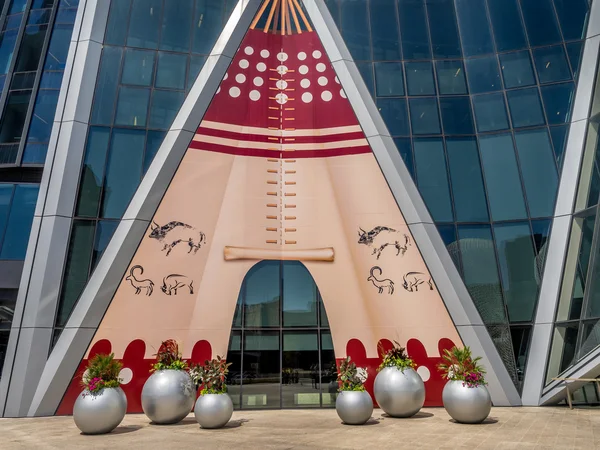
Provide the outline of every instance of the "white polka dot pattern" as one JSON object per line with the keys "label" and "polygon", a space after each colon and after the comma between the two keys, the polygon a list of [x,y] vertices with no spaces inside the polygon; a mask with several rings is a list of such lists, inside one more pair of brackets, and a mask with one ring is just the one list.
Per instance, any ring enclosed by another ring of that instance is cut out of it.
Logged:
{"label": "white polka dot pattern", "polygon": [[301,98],[304,103],[308,103],[312,102],[313,98],[312,94],[308,92],[304,92],[306,93],[303,93]]}
{"label": "white polka dot pattern", "polygon": [[252,90],[249,95],[249,98],[254,101],[258,101],[260,99],[261,95],[259,91],[257,90]]}
{"label": "white polka dot pattern", "polygon": [[312,53],[313,58],[318,59],[320,59],[322,55],[322,53],[320,51],[316,50]]}
{"label": "white polka dot pattern", "polygon": [[229,93],[231,97],[236,98],[240,96],[241,92],[239,88],[234,86],[230,88]]}
{"label": "white polka dot pattern", "polygon": [[318,84],[321,86],[326,86],[328,83],[328,79],[324,76],[322,76],[318,78]]}
{"label": "white polka dot pattern", "polygon": [[302,52],[298,53],[297,57],[300,61],[304,61],[307,57],[307,54],[305,52]]}
{"label": "white polka dot pattern", "polygon": [[299,73],[303,75],[306,75],[309,71],[308,66],[304,65],[301,65],[299,68]]}
{"label": "white polka dot pattern", "polygon": [[242,59],[241,61],[240,59],[239,66],[243,69],[247,69],[249,67],[249,63],[246,59]]}
{"label": "white polka dot pattern", "polygon": [[321,97],[324,101],[328,102],[332,100],[333,96],[331,92],[326,90],[321,93]]}
{"label": "white polka dot pattern", "polygon": [[246,76],[243,74],[237,74],[235,78],[236,82],[240,83],[240,84],[245,82],[246,80]]}
{"label": "white polka dot pattern", "polygon": [[279,61],[284,62],[288,59],[288,55],[284,52],[280,52],[279,54],[278,52],[277,58]]}
{"label": "white polka dot pattern", "polygon": [[256,69],[260,72],[265,72],[267,68],[266,64],[261,62],[257,64]]}
{"label": "white polka dot pattern", "polygon": [[270,52],[268,50],[264,49],[262,51],[261,49],[260,56],[263,58],[268,58],[270,56]]}
{"label": "white polka dot pattern", "polygon": [[262,86],[264,83],[264,82],[263,78],[259,77],[255,77],[253,81],[254,85],[258,87]]}
{"label": "white polka dot pattern", "polygon": [[251,55],[254,53],[254,49],[251,47],[249,46],[244,49],[245,54],[250,56]]}
{"label": "white polka dot pattern", "polygon": [[319,72],[324,72],[326,69],[326,65],[322,63],[318,63],[316,67],[316,70]]}
{"label": "white polka dot pattern", "polygon": [[307,89],[311,84],[310,80],[305,78],[301,80],[300,84],[302,88]]}

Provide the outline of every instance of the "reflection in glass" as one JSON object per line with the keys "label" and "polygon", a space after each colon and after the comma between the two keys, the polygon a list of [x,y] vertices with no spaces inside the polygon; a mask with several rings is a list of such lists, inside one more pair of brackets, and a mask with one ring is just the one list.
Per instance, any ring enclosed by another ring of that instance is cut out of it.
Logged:
{"label": "reflection in glass", "polygon": [[115,120],[115,124],[141,127],[145,127],[147,118],[148,106],[150,94],[150,90],[143,88],[135,88],[122,86],[119,91],[119,95]]}
{"label": "reflection in glass", "polygon": [[280,408],[280,376],[281,372],[280,365],[280,340],[279,331],[246,331],[244,335],[243,366],[242,408]]}
{"label": "reflection in glass", "polygon": [[569,120],[571,108],[574,96],[574,84],[570,82],[568,83],[563,83],[546,86],[542,86],[541,89],[542,97],[548,120],[550,125],[567,123]]}
{"label": "reflection in glass", "polygon": [[385,0],[370,0],[369,4],[370,8],[371,35],[372,39],[373,55],[373,59],[383,61],[388,60],[397,60],[401,59],[398,25],[396,17],[396,8],[393,1]]}
{"label": "reflection in glass", "polygon": [[493,29],[495,41],[497,49],[500,52],[525,48],[527,44],[523,28],[517,0],[487,0],[488,6]]}
{"label": "reflection in glass", "polygon": [[583,42],[572,42],[566,44],[567,55],[572,69],[574,78],[576,78],[578,74],[581,58],[583,47]]}
{"label": "reflection in glass", "polygon": [[441,95],[466,94],[467,90],[464,72],[464,69],[462,61],[436,61],[436,66],[439,90]]}
{"label": "reflection in glass", "polygon": [[125,44],[130,9],[132,0],[113,0],[111,3],[110,13],[108,19],[104,41],[105,44],[121,46]]}
{"label": "reflection in glass", "polygon": [[190,47],[190,35],[189,30],[193,16],[194,4],[194,0],[180,0],[176,2],[167,2],[162,19],[162,28],[160,49],[165,50],[183,52],[188,52]]}
{"label": "reflection in glass", "polygon": [[452,58],[461,57],[461,50],[456,20],[455,9],[453,0],[428,0],[426,3],[429,22],[429,28],[434,58]]}
{"label": "reflection in glass", "polygon": [[128,33],[127,41],[127,45],[131,47],[136,47],[154,49],[158,48],[158,37],[160,29],[160,21],[162,10],[162,0],[133,0],[131,11],[131,16]]}
{"label": "reflection in glass", "polygon": [[317,289],[308,270],[300,263],[295,261],[291,261],[283,265],[283,324],[285,327],[302,326],[317,326]]}
{"label": "reflection in glass", "polygon": [[0,260],[24,260],[25,256],[39,189],[38,185],[17,184],[15,187],[13,199],[11,208],[6,225],[0,255]]}
{"label": "reflection in glass", "polygon": [[404,80],[402,74],[402,63],[398,62],[381,62],[379,63],[375,63],[375,71],[377,91],[377,96],[385,97],[386,96],[404,96]]}
{"label": "reflection in glass", "polygon": [[386,125],[392,136],[409,136],[408,125],[408,118],[406,106],[406,99],[400,98],[377,98],[377,107]]}
{"label": "reflection in glass", "polygon": [[372,60],[370,48],[370,38],[368,18],[367,2],[361,1],[355,1],[351,2],[341,2],[341,31],[346,45],[351,53],[354,60],[362,61],[367,60]]}
{"label": "reflection in glass", "polygon": [[116,97],[121,60],[122,48],[105,46],[103,50],[95,93],[95,98],[91,118],[91,123],[96,124],[111,125],[114,111],[114,104]]}
{"label": "reflection in glass", "polygon": [[122,84],[127,84],[143,86],[151,86],[154,72],[154,68],[155,52],[130,49],[125,49],[125,55],[123,69],[121,80]]}
{"label": "reflection in glass", "polygon": [[441,134],[441,129],[440,125],[438,107],[436,98],[410,98],[409,101],[412,132],[416,135],[422,135]]}
{"label": "reflection in glass", "polygon": [[408,90],[408,94],[412,96],[423,95],[435,95],[435,85],[434,83],[432,67],[430,62],[406,62],[405,66]]}
{"label": "reflection in glass", "polygon": [[455,0],[456,7],[464,56],[474,56],[494,52],[490,30],[487,18],[485,0]]}
{"label": "reflection in glass", "polygon": [[412,0],[398,0],[398,8],[403,55],[406,60],[423,59],[429,59],[431,55],[424,2]]}
{"label": "reflection in glass", "polygon": [[319,353],[317,331],[309,332],[283,332],[282,370],[282,407],[301,407],[320,406],[319,379]]}
{"label": "reflection in glass", "polygon": [[504,97],[502,93],[496,93],[494,94],[480,95],[472,97],[475,116],[477,124],[477,131],[482,132],[504,130],[508,128],[508,120],[504,101]]}
{"label": "reflection in glass", "polygon": [[554,3],[560,24],[563,36],[565,40],[574,40],[584,38],[584,27],[588,13],[589,7],[588,1],[584,0],[554,0]]}
{"label": "reflection in glass", "polygon": [[246,277],[245,282],[245,310],[244,315],[245,327],[263,327],[280,326],[279,316],[280,292],[280,263],[276,261],[267,261],[252,268]]}
{"label": "reflection in glass", "polygon": [[185,81],[187,60],[187,56],[182,54],[176,54],[160,52],[159,54],[155,85],[157,88],[178,89],[185,89]]}
{"label": "reflection in glass", "polygon": [[91,271],[94,270],[102,255],[109,243],[119,223],[118,221],[109,221],[106,220],[97,222],[93,252],[92,254]]}
{"label": "reflection in glass", "polygon": [[542,109],[538,89],[534,88],[507,91],[507,96],[512,122],[514,128],[527,127],[546,124]]}
{"label": "reflection in glass", "polygon": [[467,75],[470,92],[474,94],[497,91],[502,89],[502,86],[498,69],[498,62],[495,55],[476,58],[466,60]]}
{"label": "reflection in glass", "polygon": [[172,91],[154,90],[152,97],[152,105],[151,105],[149,122],[148,126],[151,128],[168,130],[180,109],[185,97],[184,92],[178,91]]}
{"label": "reflection in glass", "polygon": [[231,398],[235,409],[240,409],[240,396],[242,387],[241,386],[243,378],[242,369],[242,350],[241,346],[242,338],[242,332],[235,330],[231,332],[228,350],[226,357],[227,363],[231,363],[226,381],[228,394]]}
{"label": "reflection in glass", "polygon": [[578,353],[578,359],[580,359],[596,348],[600,343],[600,319],[596,319],[596,320],[584,322],[583,325],[583,330],[581,338],[581,341]]}
{"label": "reflection in glass", "polygon": [[337,395],[338,384],[337,383],[337,370],[334,349],[331,334],[328,330],[321,332],[321,356],[320,385],[323,407],[335,407],[335,402]]}
{"label": "reflection in glass", "polygon": [[402,157],[407,169],[411,175],[413,179],[415,179],[414,166],[414,160],[412,152],[412,147],[410,138],[395,138],[394,141],[399,152]]}
{"label": "reflection in glass", "polygon": [[521,0],[521,6],[530,44],[532,47],[558,43],[561,39],[552,2],[552,0]]}
{"label": "reflection in glass", "polygon": [[444,133],[448,135],[457,135],[474,134],[474,129],[471,108],[470,98],[466,96],[464,97],[440,97],[440,106],[441,110]]}
{"label": "reflection in glass", "polygon": [[520,52],[509,53],[499,55],[504,81],[505,87],[508,88],[522,87],[535,84],[535,79],[531,62],[529,51],[522,51]]}
{"label": "reflection in glass", "polygon": [[544,83],[571,80],[571,75],[566,56],[562,45],[555,46],[535,49],[534,48],[533,53],[537,72],[540,83]]}
{"label": "reflection in glass", "polygon": [[79,190],[78,201],[76,209],[77,216],[82,217],[96,217],[98,213],[98,207],[102,188],[106,158],[109,143],[110,129],[101,127],[90,127],[88,134],[88,139]]}

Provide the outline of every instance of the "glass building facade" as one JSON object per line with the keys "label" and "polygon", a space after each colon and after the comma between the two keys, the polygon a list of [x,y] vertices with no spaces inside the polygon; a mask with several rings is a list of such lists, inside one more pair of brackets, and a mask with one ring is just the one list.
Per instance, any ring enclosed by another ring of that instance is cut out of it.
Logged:
{"label": "glass building facade", "polygon": [[[600,203],[600,82],[596,79],[579,176],[561,180],[593,1],[589,0],[320,0],[330,14],[443,241],[516,389],[522,394],[560,186],[567,183],[578,185],[545,372],[545,386],[600,347],[600,221],[596,220]],[[139,186],[236,5],[238,0],[108,0],[101,32],[101,48],[71,213],[67,215],[69,236],[60,251],[64,259],[55,288],[50,341],[43,346],[46,358],[52,351]],[[63,122],[57,107],[72,85],[62,79],[78,38],[73,32],[77,15],[86,6],[78,0],[0,0],[0,373],[10,334],[17,298],[20,274],[24,266],[42,176],[58,169],[44,166],[53,135]],[[331,407],[334,357],[330,325],[317,284],[303,264],[292,261],[262,261],[247,273],[240,291],[229,344],[231,394],[236,408]]]}

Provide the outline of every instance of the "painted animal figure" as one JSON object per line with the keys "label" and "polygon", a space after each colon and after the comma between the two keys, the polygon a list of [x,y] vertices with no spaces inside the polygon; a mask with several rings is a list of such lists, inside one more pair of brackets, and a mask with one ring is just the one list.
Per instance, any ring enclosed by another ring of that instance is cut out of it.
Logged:
{"label": "painted animal figure", "polygon": [[429,286],[430,290],[433,290],[433,286],[431,278],[426,281],[427,276],[423,273],[419,272],[409,272],[403,276],[403,288],[409,292],[417,292],[419,286],[426,282]]}
{"label": "painted animal figure", "polygon": [[391,296],[394,292],[394,282],[390,279],[384,279],[380,280],[373,274],[378,269],[380,277],[382,274],[382,269],[378,266],[373,266],[370,271],[370,276],[366,279],[369,281],[378,289],[378,293],[382,294],[387,287],[388,292],[387,293]]}
{"label": "painted animal figure", "polygon": [[186,287],[189,289],[190,294],[194,294],[193,287],[193,282],[194,281],[183,275],[175,274],[171,274],[163,279],[163,284],[160,289],[167,295],[177,295],[177,290]]}
{"label": "painted animal figure", "polygon": [[386,247],[393,245],[397,251],[396,256],[402,254],[402,257],[412,244],[409,236],[406,234],[401,235],[397,230],[383,226],[378,226],[367,232],[367,231],[359,227],[358,233],[359,237],[358,243],[373,247],[372,255],[376,255],[378,260]]}
{"label": "painted animal figure", "polygon": [[146,289],[146,295],[151,296],[153,292],[154,286],[154,282],[149,279],[138,280],[133,272],[139,269],[139,275],[141,276],[144,271],[143,267],[139,265],[134,265],[130,270],[129,274],[126,278],[126,281],[129,281],[131,285],[136,289],[135,294],[138,295],[140,294],[142,289]]}
{"label": "painted animal figure", "polygon": [[152,231],[148,237],[159,241],[164,244],[162,250],[166,252],[167,257],[175,247],[181,243],[187,242],[189,249],[188,253],[197,253],[203,243],[206,243],[206,235],[202,232],[187,224],[176,221],[172,221],[162,226],[153,221],[150,227]]}

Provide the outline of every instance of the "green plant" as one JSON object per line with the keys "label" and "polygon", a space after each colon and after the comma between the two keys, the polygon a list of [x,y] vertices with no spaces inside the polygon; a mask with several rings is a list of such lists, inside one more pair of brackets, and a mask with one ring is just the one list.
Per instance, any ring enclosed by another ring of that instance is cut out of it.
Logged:
{"label": "green plant", "polygon": [[161,370],[188,370],[188,366],[187,362],[182,360],[182,356],[177,343],[173,338],[162,342],[156,355],[157,362],[152,367],[151,372]]}
{"label": "green plant", "polygon": [[379,342],[379,353],[384,355],[381,363],[377,370],[380,371],[386,367],[395,367],[402,371],[410,368],[415,369],[416,365],[412,359],[410,359],[406,353],[406,349],[400,345],[397,341],[393,341],[393,347],[387,351],[384,351],[382,344]]}
{"label": "green plant", "polygon": [[356,364],[352,362],[350,357],[348,357],[341,361],[337,370],[337,379],[339,388],[337,389],[340,391],[364,391],[363,379],[358,374],[358,370]]}
{"label": "green plant", "polygon": [[442,355],[444,362],[439,364],[438,368],[443,374],[445,378],[454,381],[463,381],[463,385],[470,387],[474,387],[487,384],[484,379],[485,369],[479,363],[482,357],[477,357],[473,358],[470,348],[466,346],[462,348],[454,346],[451,350],[445,349]]}
{"label": "green plant", "polygon": [[190,369],[190,375],[196,386],[202,387],[201,391],[201,395],[208,394],[223,394],[227,392],[227,387],[225,382],[229,366],[233,363],[226,363],[226,359],[218,356],[214,359],[205,361],[204,365],[197,364]]}
{"label": "green plant", "polygon": [[82,375],[81,379],[81,383],[83,387],[93,394],[100,392],[104,388],[115,388],[120,386],[121,382],[119,375],[123,365],[118,361],[114,359],[114,354],[107,355],[105,354],[97,354],[89,360],[86,370]]}

